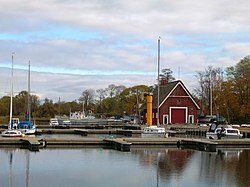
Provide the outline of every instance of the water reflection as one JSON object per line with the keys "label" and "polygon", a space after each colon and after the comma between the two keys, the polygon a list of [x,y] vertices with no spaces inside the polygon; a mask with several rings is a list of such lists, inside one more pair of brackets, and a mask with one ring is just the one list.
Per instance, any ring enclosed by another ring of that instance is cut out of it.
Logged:
{"label": "water reflection", "polygon": [[140,148],[132,149],[130,153],[125,153],[113,150],[105,149],[91,149],[87,148],[83,149],[44,149],[39,152],[30,152],[24,149],[2,148],[0,152],[1,165],[0,166],[0,176],[1,186],[11,187],[18,186],[23,186],[27,187],[36,186],[58,186],[62,187],[71,186],[121,186],[247,186],[250,182],[250,178],[247,171],[250,167],[250,150],[221,149],[214,153],[203,152],[192,150],[187,150],[172,148]]}
{"label": "water reflection", "polygon": [[[172,149],[166,149],[162,151],[156,150],[150,149],[152,150],[144,150],[141,154],[139,161],[144,164],[148,166],[156,166],[156,186],[160,186],[158,184],[170,186],[248,186],[250,183],[250,178],[247,173],[250,168],[250,163],[249,159],[250,150],[222,149],[219,150],[215,153],[201,152],[192,150]],[[134,153],[138,154],[141,152],[137,151]]]}

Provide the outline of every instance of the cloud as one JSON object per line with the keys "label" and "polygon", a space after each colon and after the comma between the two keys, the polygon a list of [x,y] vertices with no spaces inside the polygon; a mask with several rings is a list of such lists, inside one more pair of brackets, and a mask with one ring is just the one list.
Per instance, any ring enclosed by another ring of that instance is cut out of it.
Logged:
{"label": "cloud", "polygon": [[[208,0],[185,0],[181,1],[163,0],[124,1],[120,0],[94,0],[90,1],[84,0],[69,1],[65,0],[46,0],[42,1],[14,0],[5,1],[0,0],[1,9],[0,14],[1,18],[0,23],[0,68],[4,71],[10,67],[11,53],[15,50],[14,63],[20,80],[26,81],[25,74],[28,61],[31,61],[33,87],[42,99],[46,97],[56,99],[60,97],[69,100],[77,99],[83,90],[87,88],[104,88],[111,84],[130,86],[141,84],[151,85],[155,83],[157,72],[157,39],[161,35],[161,68],[172,68],[175,78],[180,77],[189,88],[193,89],[195,81],[194,74],[198,71],[204,70],[209,65],[225,68],[236,64],[240,59],[249,54],[250,13],[248,9],[250,2],[246,0],[233,1],[229,0],[212,1]],[[5,80],[9,73],[0,74],[0,80]],[[0,90],[4,90],[6,86],[1,82]],[[4,95],[3,91],[0,95]]]}

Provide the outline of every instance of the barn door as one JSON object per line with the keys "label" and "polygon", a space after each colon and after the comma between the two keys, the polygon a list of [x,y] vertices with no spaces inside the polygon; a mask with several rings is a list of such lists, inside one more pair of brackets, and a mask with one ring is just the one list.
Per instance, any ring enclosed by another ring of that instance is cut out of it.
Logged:
{"label": "barn door", "polygon": [[182,107],[180,108],[170,108],[171,114],[171,119],[170,119],[172,124],[182,124],[187,123],[186,118],[187,120],[187,109]]}

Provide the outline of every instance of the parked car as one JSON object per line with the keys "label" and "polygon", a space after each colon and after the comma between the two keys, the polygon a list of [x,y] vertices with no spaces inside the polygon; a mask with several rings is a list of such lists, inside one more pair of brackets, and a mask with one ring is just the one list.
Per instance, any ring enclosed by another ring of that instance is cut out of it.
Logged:
{"label": "parked car", "polygon": [[58,119],[56,118],[51,118],[50,121],[50,125],[53,126],[58,126],[59,124]]}

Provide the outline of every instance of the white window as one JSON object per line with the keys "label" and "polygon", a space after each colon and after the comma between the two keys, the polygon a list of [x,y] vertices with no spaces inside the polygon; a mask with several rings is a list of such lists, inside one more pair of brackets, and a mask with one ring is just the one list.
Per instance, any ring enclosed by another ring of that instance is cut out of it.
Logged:
{"label": "white window", "polygon": [[188,122],[190,123],[194,123],[194,115],[189,115],[189,119]]}
{"label": "white window", "polygon": [[168,124],[168,115],[163,115],[163,124],[166,125]]}

